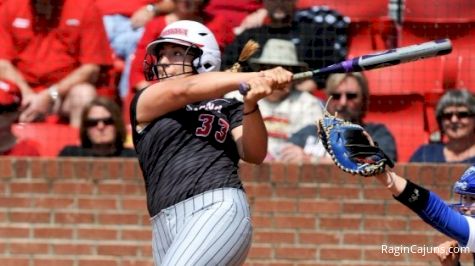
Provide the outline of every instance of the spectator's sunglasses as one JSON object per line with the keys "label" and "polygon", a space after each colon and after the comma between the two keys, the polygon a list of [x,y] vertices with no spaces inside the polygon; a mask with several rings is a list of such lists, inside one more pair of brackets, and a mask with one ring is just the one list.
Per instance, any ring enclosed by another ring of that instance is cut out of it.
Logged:
{"label": "spectator's sunglasses", "polygon": [[105,125],[110,125],[114,124],[114,121],[112,117],[107,117],[109,118],[103,118],[91,119],[87,119],[84,124],[86,128],[87,127],[89,128],[91,127],[95,127],[101,122]]}
{"label": "spectator's sunglasses", "polygon": [[441,118],[445,120],[449,120],[452,119],[453,116],[455,116],[459,119],[467,118],[475,116],[475,114],[468,111],[463,111],[459,112],[446,112],[442,113]]}
{"label": "spectator's sunglasses", "polygon": [[353,93],[349,92],[351,93],[331,93],[330,95],[332,98],[332,100],[340,100],[342,96],[342,94],[344,94],[346,95],[346,99],[349,100],[353,100],[357,98],[358,96],[358,94],[357,93]]}

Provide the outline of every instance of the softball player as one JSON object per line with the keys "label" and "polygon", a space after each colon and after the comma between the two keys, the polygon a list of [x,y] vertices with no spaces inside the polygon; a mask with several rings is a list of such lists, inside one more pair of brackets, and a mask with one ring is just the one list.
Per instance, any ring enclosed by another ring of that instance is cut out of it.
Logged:
{"label": "softball player", "polygon": [[[156,83],[136,94],[131,105],[131,119],[133,131],[133,140],[145,181],[148,210],[150,214],[153,231],[153,254],[156,265],[239,265],[244,262],[251,243],[252,228],[249,208],[242,184],[238,175],[238,163],[240,159],[253,163],[262,163],[267,151],[267,133],[257,105],[258,100],[268,95],[274,90],[282,90],[291,80],[292,74],[281,67],[260,72],[238,73],[216,72],[220,69],[221,57],[217,42],[212,32],[201,23],[183,20],[172,23],[165,27],[159,38],[148,45],[143,69],[147,80],[159,79]],[[238,88],[241,83],[247,83],[250,88],[242,103],[234,99],[222,99],[222,95]]]}

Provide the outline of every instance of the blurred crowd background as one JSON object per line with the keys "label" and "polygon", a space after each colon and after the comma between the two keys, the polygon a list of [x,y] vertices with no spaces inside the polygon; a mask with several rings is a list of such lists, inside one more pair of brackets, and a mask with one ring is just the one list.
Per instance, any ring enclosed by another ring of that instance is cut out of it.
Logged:
{"label": "blurred crowd background", "polygon": [[128,109],[134,93],[150,85],[143,76],[143,65],[146,45],[158,37],[162,29],[171,22],[182,19],[197,20],[208,26],[215,34],[222,52],[222,70],[228,69],[236,62],[243,47],[249,39],[257,40],[261,49],[249,60],[242,63],[242,71],[261,70],[280,64],[296,72],[323,67],[351,57],[448,37],[453,43],[453,52],[448,55],[386,68],[348,75],[320,76],[294,84],[289,95],[275,95],[259,103],[270,135],[268,162],[274,160],[301,163],[325,163],[329,161],[316,136],[313,123],[329,96],[328,109],[341,114],[344,118],[363,124],[392,158],[400,162],[475,162],[475,101],[472,93],[475,89],[475,2],[470,0],[372,0],[364,1],[342,0],[145,0],[0,0],[0,155],[27,156],[135,156],[131,141]]}

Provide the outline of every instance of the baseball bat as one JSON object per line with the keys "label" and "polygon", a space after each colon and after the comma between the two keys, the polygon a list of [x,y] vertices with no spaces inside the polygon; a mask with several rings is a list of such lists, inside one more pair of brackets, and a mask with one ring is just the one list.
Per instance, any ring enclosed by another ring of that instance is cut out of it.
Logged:
{"label": "baseball bat", "polygon": [[384,51],[357,57],[319,69],[298,73],[293,75],[293,80],[298,80],[311,77],[317,75],[335,73],[343,73],[364,71],[373,69],[386,67],[419,60],[427,58],[449,54],[452,50],[452,45],[450,39],[441,39],[422,43],[403,47],[391,49]]}
{"label": "baseball bat", "polygon": [[[452,50],[452,45],[450,39],[440,39],[422,43],[388,50],[360,56],[353,58],[325,67],[318,69],[297,73],[293,75],[293,80],[299,80],[319,75],[335,73],[340,73],[357,72],[386,67],[433,57],[449,54]],[[249,89],[247,84],[242,84],[238,87],[241,94],[245,95]]]}

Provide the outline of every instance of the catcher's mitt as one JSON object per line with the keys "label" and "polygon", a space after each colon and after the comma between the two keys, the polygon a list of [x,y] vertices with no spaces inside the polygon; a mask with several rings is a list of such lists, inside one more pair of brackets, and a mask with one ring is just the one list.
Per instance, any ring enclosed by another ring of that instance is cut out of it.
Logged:
{"label": "catcher's mitt", "polygon": [[337,166],[346,172],[363,176],[373,176],[384,172],[386,166],[393,167],[394,163],[376,144],[372,143],[361,126],[333,116],[324,110],[324,117],[318,121],[318,128],[319,134],[324,146]]}

